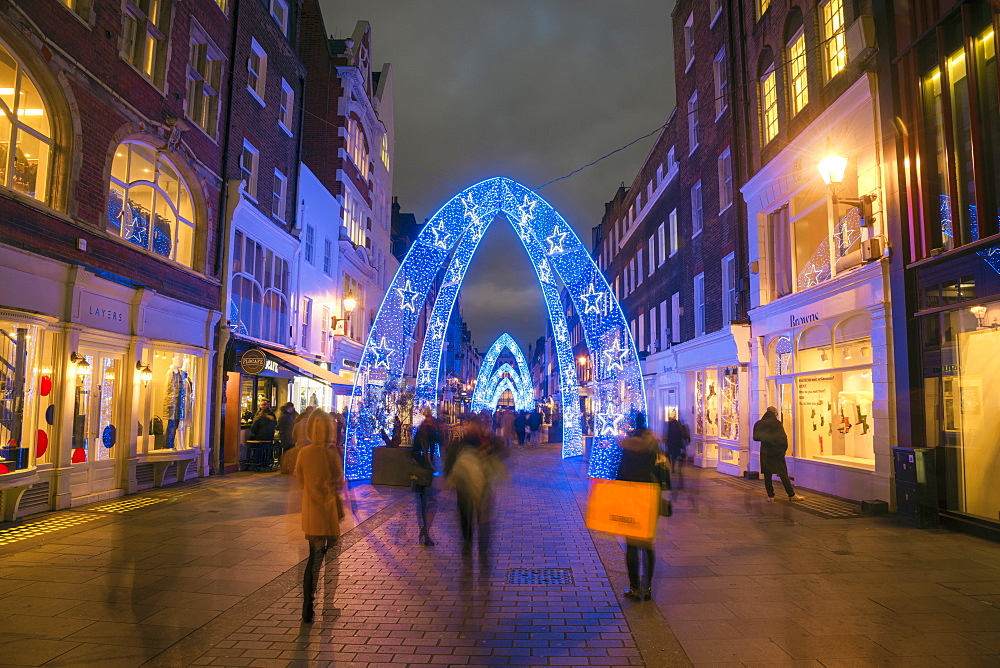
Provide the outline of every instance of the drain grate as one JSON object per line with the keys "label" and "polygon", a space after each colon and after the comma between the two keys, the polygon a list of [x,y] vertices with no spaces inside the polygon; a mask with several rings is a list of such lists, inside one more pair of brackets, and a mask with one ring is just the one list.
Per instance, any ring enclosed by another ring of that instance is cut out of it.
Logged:
{"label": "drain grate", "polygon": [[512,584],[553,585],[574,585],[571,568],[515,568],[508,570],[507,583]]}

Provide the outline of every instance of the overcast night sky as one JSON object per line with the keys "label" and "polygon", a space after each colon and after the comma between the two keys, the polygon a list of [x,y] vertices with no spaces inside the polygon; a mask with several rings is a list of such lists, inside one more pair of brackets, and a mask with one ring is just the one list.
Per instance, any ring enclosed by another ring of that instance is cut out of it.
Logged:
{"label": "overcast night sky", "polygon": [[[390,62],[393,70],[396,143],[393,190],[403,210],[425,220],[461,189],[492,176],[506,176],[533,188],[564,175],[663,125],[673,108],[671,13],[674,1],[629,0],[323,0],[325,27],[335,38],[349,37],[359,19],[371,23],[374,69]],[[501,332],[509,330],[524,350],[545,332],[545,313],[540,291],[524,250],[509,225],[497,223],[488,231],[470,268],[461,293],[463,312],[478,346],[484,352]],[[572,225],[589,248],[591,233],[621,181],[629,185],[652,145],[655,135],[539,193]]]}

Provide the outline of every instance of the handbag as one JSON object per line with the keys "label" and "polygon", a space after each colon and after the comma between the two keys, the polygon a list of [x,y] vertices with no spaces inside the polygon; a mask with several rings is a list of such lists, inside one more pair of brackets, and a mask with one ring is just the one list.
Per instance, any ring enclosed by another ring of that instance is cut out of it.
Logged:
{"label": "handbag", "polygon": [[589,529],[644,540],[651,540],[655,537],[657,513],[659,508],[658,499],[660,492],[657,484],[651,483],[591,479],[586,522]]}
{"label": "handbag", "polygon": [[432,486],[434,470],[432,468],[424,466],[415,462],[411,462],[410,469],[410,479],[415,485],[425,487]]}

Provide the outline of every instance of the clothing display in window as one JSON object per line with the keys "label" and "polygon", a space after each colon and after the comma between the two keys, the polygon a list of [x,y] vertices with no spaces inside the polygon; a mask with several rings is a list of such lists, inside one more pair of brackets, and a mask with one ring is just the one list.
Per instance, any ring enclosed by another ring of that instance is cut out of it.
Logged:
{"label": "clothing display in window", "polygon": [[186,445],[186,436],[193,408],[193,385],[189,372],[189,364],[186,356],[181,359],[181,355],[175,355],[173,362],[167,372],[164,399],[164,416],[167,421],[166,434],[166,448],[174,448],[178,435],[182,445]]}

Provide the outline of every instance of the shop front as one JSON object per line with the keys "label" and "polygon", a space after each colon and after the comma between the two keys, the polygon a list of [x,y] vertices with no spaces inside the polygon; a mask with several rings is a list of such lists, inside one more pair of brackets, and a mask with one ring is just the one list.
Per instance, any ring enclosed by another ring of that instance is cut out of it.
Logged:
{"label": "shop front", "polygon": [[923,400],[915,412],[923,414],[923,425],[915,425],[914,434],[924,433],[924,439],[912,445],[934,448],[937,483],[937,497],[942,523],[948,526],[997,538],[1000,534],[1000,405],[1000,308],[1000,244],[967,252],[961,257],[925,265],[915,271],[918,289],[918,309],[914,322],[919,338],[918,359]]}
{"label": "shop front", "polygon": [[146,487],[207,473],[206,373],[211,356],[209,337],[219,313],[88,271],[27,254],[0,249],[0,263],[9,283],[23,288],[6,292],[0,314],[0,493],[3,519],[11,520],[41,511],[73,507],[130,493]]}
{"label": "shop front", "polygon": [[[777,408],[789,441],[788,466],[796,485],[852,499],[890,499],[892,416],[891,376],[880,264],[874,264],[833,282],[762,307],[753,312],[753,328],[757,350],[755,376],[758,380],[754,420],[761,416],[769,405]],[[759,442],[751,444],[751,468],[759,471]]]}
{"label": "shop front", "polygon": [[272,408],[277,416],[281,405],[292,402],[299,413],[310,407],[336,411],[343,397],[349,396],[353,383],[323,366],[321,362],[314,362],[287,350],[281,350],[263,343],[233,338],[225,363],[225,372],[223,460],[225,473],[238,471],[245,454],[247,437],[254,419],[263,408]]}

